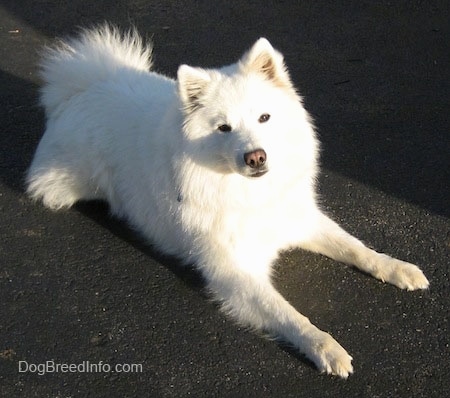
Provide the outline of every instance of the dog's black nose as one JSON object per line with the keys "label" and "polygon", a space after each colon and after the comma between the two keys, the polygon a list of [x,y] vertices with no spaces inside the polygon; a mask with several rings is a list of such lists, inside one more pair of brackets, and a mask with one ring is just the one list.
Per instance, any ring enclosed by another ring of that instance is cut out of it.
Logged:
{"label": "dog's black nose", "polygon": [[267,157],[266,152],[262,149],[257,149],[257,150],[250,152],[244,154],[244,160],[246,165],[253,169],[256,169],[262,167],[266,162]]}

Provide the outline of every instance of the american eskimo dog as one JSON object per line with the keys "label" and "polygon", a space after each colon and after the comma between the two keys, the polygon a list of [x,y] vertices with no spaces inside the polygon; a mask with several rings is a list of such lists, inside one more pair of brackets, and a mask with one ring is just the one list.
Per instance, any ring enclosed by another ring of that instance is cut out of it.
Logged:
{"label": "american eskimo dog", "polygon": [[184,65],[179,66],[176,81],[151,70],[151,47],[144,44],[136,31],[122,34],[112,27],[105,26],[84,32],[79,38],[61,42],[45,54],[41,74],[45,83],[42,89],[41,102],[46,110],[47,126],[27,175],[27,192],[53,210],[68,207],[80,200],[99,199],[107,201],[113,214],[125,219],[163,252],[179,257],[186,263],[194,263],[204,278],[208,289],[227,314],[240,323],[288,342],[315,363],[319,370],[346,378],[352,371],[352,358],[336,340],[315,326],[284,299],[271,284],[271,269],[280,250],[297,247],[326,255],[340,262],[351,264],[381,280],[409,290],[428,288],[428,280],[417,266],[373,251],[342,229],[318,208],[315,191],[315,181],[318,170],[318,143],[312,123],[290,78],[282,56],[266,39],[259,39],[236,64],[217,69],[206,69]]}

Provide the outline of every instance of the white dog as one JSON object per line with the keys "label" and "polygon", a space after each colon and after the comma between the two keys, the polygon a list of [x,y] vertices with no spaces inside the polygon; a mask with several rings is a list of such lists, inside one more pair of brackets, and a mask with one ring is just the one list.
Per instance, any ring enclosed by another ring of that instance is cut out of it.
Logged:
{"label": "white dog", "polygon": [[45,82],[41,100],[47,115],[47,126],[27,176],[28,193],[52,209],[69,207],[79,200],[102,199],[109,203],[112,213],[125,219],[163,252],[177,256],[187,263],[194,263],[205,279],[208,288],[227,314],[242,324],[288,342],[315,363],[319,370],[346,378],[352,371],[352,357],[328,334],[320,330],[288,303],[271,285],[271,269],[280,250],[297,247],[324,254],[338,261],[351,264],[381,280],[409,290],[428,288],[428,281],[418,267],[373,251],[343,230],[318,208],[314,191],[317,171],[318,144],[312,124],[290,79],[282,57],[265,39],[260,39],[236,64],[219,69],[202,69],[183,65],[179,67],[177,82],[151,71],[151,47],[145,46],[135,31],[122,35],[115,28],[106,26],[83,33],[80,38],[63,42],[48,52],[42,64],[42,76]]}

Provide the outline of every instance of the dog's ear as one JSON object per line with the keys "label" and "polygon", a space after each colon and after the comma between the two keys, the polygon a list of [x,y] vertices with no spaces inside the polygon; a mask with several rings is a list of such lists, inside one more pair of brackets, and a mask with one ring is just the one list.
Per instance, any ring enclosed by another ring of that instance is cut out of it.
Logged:
{"label": "dog's ear", "polygon": [[286,87],[293,88],[292,84],[284,62],[283,55],[274,49],[268,40],[261,37],[243,57],[240,62],[241,70],[245,73],[257,72],[261,73],[269,80],[282,87]]}
{"label": "dog's ear", "polygon": [[199,104],[199,99],[207,86],[212,79],[206,70],[199,68],[191,67],[187,65],[181,65],[178,69],[177,77],[178,79],[178,91],[183,104],[187,110],[194,110]]}

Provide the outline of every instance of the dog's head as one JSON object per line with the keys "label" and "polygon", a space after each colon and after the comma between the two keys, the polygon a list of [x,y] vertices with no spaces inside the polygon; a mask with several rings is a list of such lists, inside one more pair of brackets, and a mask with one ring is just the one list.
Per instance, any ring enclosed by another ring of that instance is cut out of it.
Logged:
{"label": "dog's head", "polygon": [[290,167],[295,167],[296,161],[316,156],[314,133],[309,122],[309,118],[302,105],[301,100],[292,84],[282,56],[266,39],[262,38],[257,41],[238,63],[219,69],[205,69],[181,65],[178,70],[178,90],[185,117],[184,124],[184,132],[189,150],[189,154],[195,162],[223,173],[237,173],[250,178],[261,177],[278,165],[282,166],[285,171]]}

